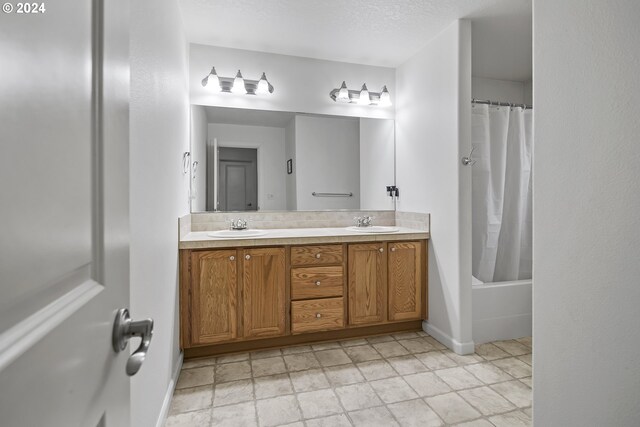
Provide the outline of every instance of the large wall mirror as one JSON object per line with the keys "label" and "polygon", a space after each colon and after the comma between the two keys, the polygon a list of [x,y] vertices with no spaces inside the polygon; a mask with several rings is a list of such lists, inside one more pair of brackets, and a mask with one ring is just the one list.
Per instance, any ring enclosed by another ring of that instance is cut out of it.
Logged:
{"label": "large wall mirror", "polygon": [[386,187],[395,185],[395,143],[394,120],[331,116],[193,105],[191,109],[191,212],[220,211],[288,211],[357,209],[368,210],[394,210],[394,198],[389,196]]}

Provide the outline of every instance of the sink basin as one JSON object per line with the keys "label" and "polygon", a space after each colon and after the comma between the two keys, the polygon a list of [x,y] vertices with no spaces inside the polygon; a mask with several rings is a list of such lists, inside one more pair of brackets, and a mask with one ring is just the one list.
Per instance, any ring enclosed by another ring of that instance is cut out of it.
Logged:
{"label": "sink basin", "polygon": [[352,226],[347,228],[347,230],[352,231],[364,233],[391,233],[398,232],[400,228],[388,226],[378,226],[358,227]]}
{"label": "sink basin", "polygon": [[243,230],[221,230],[213,232],[208,233],[208,236],[212,237],[221,238],[242,238],[257,237],[266,235],[268,231],[253,229],[247,229]]}

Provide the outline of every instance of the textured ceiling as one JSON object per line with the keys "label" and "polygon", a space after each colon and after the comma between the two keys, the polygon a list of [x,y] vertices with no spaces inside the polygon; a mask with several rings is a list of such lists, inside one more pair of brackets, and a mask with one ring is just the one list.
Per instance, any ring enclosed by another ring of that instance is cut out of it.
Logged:
{"label": "textured ceiling", "polygon": [[[410,58],[434,36],[445,28],[455,19],[474,16],[484,9],[505,2],[505,0],[181,0],[187,38],[190,42],[227,47],[363,64],[395,67]],[[522,0],[506,0],[518,4]]]}

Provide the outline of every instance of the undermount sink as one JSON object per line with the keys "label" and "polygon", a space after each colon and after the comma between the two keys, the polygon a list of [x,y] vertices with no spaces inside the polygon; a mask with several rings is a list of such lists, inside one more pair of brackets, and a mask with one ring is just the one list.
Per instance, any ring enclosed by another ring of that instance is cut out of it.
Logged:
{"label": "undermount sink", "polygon": [[346,230],[359,232],[364,233],[391,233],[398,232],[400,228],[388,226],[374,226],[360,227],[352,226],[347,228]]}
{"label": "undermount sink", "polygon": [[253,229],[249,229],[237,230],[229,229],[227,230],[221,230],[213,232],[208,233],[208,236],[212,237],[223,238],[242,238],[257,237],[266,235],[267,231],[263,230]]}

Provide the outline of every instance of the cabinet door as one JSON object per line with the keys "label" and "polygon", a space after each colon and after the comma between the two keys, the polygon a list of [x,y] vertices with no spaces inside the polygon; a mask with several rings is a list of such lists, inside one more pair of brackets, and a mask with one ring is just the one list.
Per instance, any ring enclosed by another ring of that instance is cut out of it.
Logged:
{"label": "cabinet door", "polygon": [[243,327],[245,337],[259,337],[283,335],[285,331],[286,316],[285,311],[286,304],[285,263],[285,253],[284,248],[259,248],[257,249],[246,249],[242,251],[243,273]]}
{"label": "cabinet door", "polygon": [[217,250],[217,251],[192,252],[191,311],[191,336],[192,344],[206,344],[235,339],[237,335],[237,264],[235,250]]}
{"label": "cabinet door", "polygon": [[386,318],[386,261],[385,244],[349,244],[348,260],[349,324],[358,325],[384,322]]}
{"label": "cabinet door", "polygon": [[422,273],[422,246],[420,242],[400,242],[388,244],[388,317],[390,321],[414,320],[422,318],[422,283],[424,279]]}

